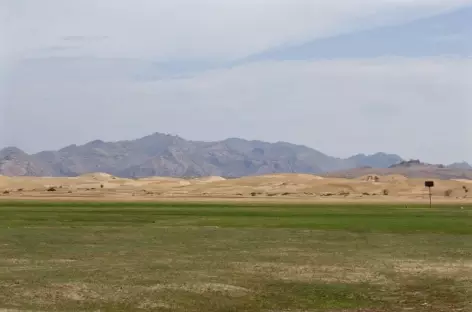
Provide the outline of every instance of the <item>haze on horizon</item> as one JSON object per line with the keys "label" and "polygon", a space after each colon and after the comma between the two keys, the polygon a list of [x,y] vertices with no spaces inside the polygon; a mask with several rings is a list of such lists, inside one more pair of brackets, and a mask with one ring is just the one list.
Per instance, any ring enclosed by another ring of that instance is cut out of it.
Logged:
{"label": "haze on horizon", "polygon": [[187,139],[209,141],[233,137],[303,144],[333,156],[345,157],[360,153],[388,152],[433,163],[472,162],[472,0],[332,0],[267,0],[247,1],[187,0],[159,1],[91,0],[75,1],[53,0],[0,0],[0,147],[15,146],[31,153],[99,139],[110,141],[138,138],[156,132],[176,134]]}

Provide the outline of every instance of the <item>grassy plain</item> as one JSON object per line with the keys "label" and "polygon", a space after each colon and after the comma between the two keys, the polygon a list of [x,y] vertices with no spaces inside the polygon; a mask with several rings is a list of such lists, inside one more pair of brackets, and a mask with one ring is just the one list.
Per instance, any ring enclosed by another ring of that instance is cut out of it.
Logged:
{"label": "grassy plain", "polygon": [[418,205],[347,204],[300,204],[226,203],[78,202],[0,201],[0,311],[288,311],[371,312],[422,311],[437,312],[472,311],[472,206],[442,205],[431,209]]}

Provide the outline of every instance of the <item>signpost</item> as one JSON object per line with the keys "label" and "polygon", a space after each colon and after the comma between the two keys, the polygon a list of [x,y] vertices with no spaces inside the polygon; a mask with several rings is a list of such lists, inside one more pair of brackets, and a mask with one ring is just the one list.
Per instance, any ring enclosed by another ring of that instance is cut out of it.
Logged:
{"label": "signpost", "polygon": [[425,188],[426,186],[429,190],[430,207],[431,209],[432,205],[432,195],[431,188],[434,187],[434,181],[425,181]]}

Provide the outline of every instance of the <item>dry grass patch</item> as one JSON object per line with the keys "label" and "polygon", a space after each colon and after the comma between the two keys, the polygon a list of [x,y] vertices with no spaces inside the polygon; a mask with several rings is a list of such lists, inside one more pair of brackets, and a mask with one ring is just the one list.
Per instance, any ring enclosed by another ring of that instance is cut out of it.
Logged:
{"label": "dry grass patch", "polygon": [[23,291],[19,296],[41,305],[44,306],[48,306],[65,301],[87,301],[99,299],[100,295],[96,291],[92,290],[91,286],[84,283],[76,283],[70,282],[68,283],[58,283],[50,284],[46,287],[31,289]]}
{"label": "dry grass patch", "polygon": [[140,303],[138,306],[139,309],[155,311],[159,311],[159,309],[163,309],[168,310],[172,309],[172,305],[169,304],[165,302],[158,302],[160,301],[155,302],[147,299]]}

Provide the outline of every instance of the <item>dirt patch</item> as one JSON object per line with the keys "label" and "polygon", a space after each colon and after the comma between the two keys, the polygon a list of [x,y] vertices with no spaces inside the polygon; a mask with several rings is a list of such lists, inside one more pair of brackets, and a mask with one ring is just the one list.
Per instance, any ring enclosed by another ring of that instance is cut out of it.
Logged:
{"label": "dirt patch", "polygon": [[0,259],[0,264],[15,265],[23,265],[30,264],[31,262],[30,260],[26,259],[8,258],[10,259]]}
{"label": "dirt patch", "polygon": [[154,302],[149,300],[145,300],[138,305],[138,308],[143,309],[171,309],[172,307],[171,305],[164,302]]}
{"label": "dirt patch", "polygon": [[67,283],[63,284],[57,284],[53,285],[53,290],[56,295],[62,297],[66,298],[70,300],[78,301],[82,301],[88,299],[92,297],[96,297],[95,293],[92,291],[90,289],[86,284],[82,283]]}
{"label": "dirt patch", "polygon": [[14,309],[10,309],[0,308],[0,312],[42,312],[38,310],[24,310]]}
{"label": "dirt patch", "polygon": [[48,263],[57,264],[65,264],[72,263],[76,262],[76,260],[70,259],[53,259],[45,261]]}
{"label": "dirt patch", "polygon": [[216,292],[225,294],[231,296],[235,297],[244,296],[251,292],[245,288],[233,285],[228,284],[214,283],[187,283],[185,284],[161,284],[155,285],[150,287],[151,290],[179,290],[191,292],[201,294],[211,292]]}
{"label": "dirt patch", "polygon": [[245,273],[267,275],[273,278],[284,280],[288,280],[308,282],[316,281],[342,283],[350,283],[354,284],[366,282],[373,284],[384,284],[389,281],[383,276],[365,268],[355,267],[325,266],[320,266],[300,265],[284,263],[235,263],[235,268]]}
{"label": "dirt patch", "polygon": [[428,274],[432,274],[447,277],[454,277],[460,280],[472,280],[472,261],[467,261],[463,262],[459,261],[455,262],[432,262],[417,260],[398,260],[393,263],[393,268],[396,273],[404,274],[409,275]]}
{"label": "dirt patch", "polygon": [[60,302],[64,300],[79,301],[94,300],[101,297],[94,291],[88,285],[84,283],[54,283],[56,284],[51,284],[46,288],[23,291],[21,296],[27,298],[30,302],[34,302],[35,304],[48,305],[55,304],[56,302]]}

